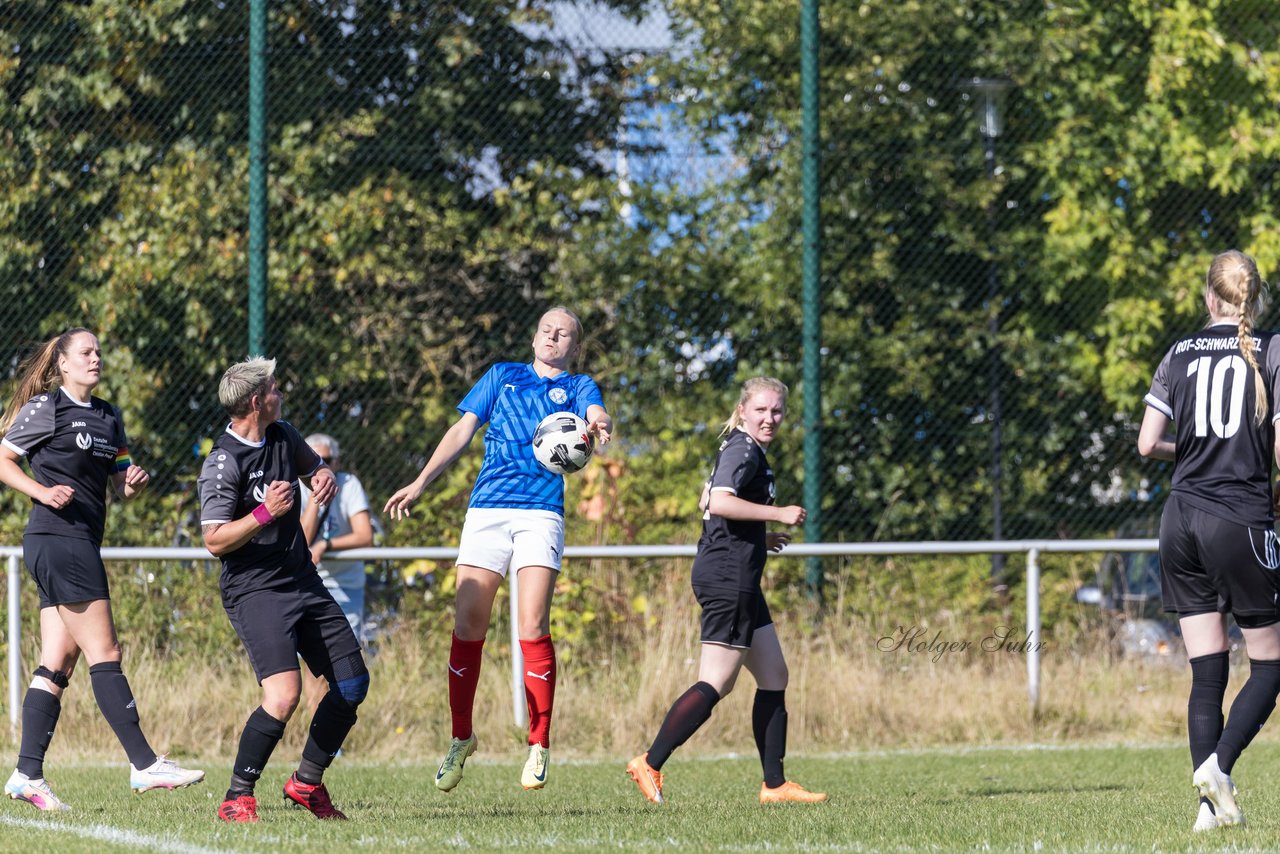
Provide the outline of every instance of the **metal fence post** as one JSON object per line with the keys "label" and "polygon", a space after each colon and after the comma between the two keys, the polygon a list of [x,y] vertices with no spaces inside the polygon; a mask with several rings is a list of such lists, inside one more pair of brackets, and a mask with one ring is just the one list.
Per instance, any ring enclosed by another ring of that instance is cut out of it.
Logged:
{"label": "metal fence post", "polygon": [[1040,549],[1032,547],[1028,550],[1026,567],[1027,609],[1028,644],[1027,655],[1028,690],[1031,715],[1033,722],[1038,719],[1040,692],[1040,657],[1039,653],[1041,629],[1040,618],[1040,569],[1038,563]]}
{"label": "metal fence post", "polygon": [[19,642],[20,638],[19,593],[20,576],[19,571],[19,558],[15,553],[8,556],[8,678],[9,716],[12,733],[16,734],[19,726],[21,666]]}
{"label": "metal fence post", "polygon": [[524,698],[523,677],[524,665],[522,651],[519,640],[518,572],[514,568],[508,573],[510,598],[510,619],[513,705],[514,726],[521,728],[528,725],[528,710]]}

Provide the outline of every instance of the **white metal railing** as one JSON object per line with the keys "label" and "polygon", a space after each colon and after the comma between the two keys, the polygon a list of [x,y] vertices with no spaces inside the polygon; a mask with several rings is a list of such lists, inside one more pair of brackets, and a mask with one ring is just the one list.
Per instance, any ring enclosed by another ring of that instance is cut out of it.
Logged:
{"label": "white metal railing", "polygon": [[[1098,539],[1094,540],[1041,540],[792,544],[776,557],[929,555],[1026,554],[1026,588],[1028,697],[1032,715],[1038,712],[1040,696],[1040,577],[1039,558],[1042,553],[1157,552],[1157,539]],[[21,700],[19,598],[21,547],[0,546],[0,558],[8,558],[8,688],[10,724],[17,729]],[[567,546],[564,558],[660,558],[693,557],[697,548],[692,545],[646,546]],[[334,558],[369,560],[455,560],[458,551],[455,547],[389,548],[352,549],[333,553]],[[527,711],[523,696],[523,664],[518,638],[516,573],[510,573],[510,587],[513,711],[517,727],[527,724]],[[203,548],[150,548],[110,547],[101,549],[103,560],[218,560]]]}

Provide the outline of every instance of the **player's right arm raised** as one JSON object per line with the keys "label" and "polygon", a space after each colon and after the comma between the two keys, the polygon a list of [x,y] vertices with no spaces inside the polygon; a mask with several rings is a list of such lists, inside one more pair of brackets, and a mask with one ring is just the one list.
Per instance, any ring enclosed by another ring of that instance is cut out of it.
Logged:
{"label": "player's right arm raised", "polygon": [[428,461],[415,481],[395,492],[385,505],[384,512],[394,520],[409,517],[409,508],[421,495],[425,488],[455,461],[468,446],[480,426],[479,418],[473,413],[465,412],[446,432],[436,447]]}

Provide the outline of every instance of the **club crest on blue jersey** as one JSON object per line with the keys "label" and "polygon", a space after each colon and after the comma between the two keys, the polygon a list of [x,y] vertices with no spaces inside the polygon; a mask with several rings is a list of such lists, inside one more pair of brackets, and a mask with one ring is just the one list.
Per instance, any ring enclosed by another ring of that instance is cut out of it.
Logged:
{"label": "club crest on blue jersey", "polygon": [[603,400],[594,381],[589,376],[563,373],[551,378],[539,377],[530,363],[499,362],[492,366],[457,406],[460,412],[474,414],[482,424],[490,424],[484,438],[485,456],[469,502],[469,507],[538,509],[563,514],[563,479],[540,465],[534,456],[531,444],[538,422],[555,411],[570,411],[582,419],[593,404],[603,407]]}

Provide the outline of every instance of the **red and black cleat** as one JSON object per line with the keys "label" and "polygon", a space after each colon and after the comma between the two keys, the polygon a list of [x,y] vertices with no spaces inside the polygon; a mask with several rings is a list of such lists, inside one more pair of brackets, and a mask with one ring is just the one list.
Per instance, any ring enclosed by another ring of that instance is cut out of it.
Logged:
{"label": "red and black cleat", "polygon": [[328,792],[323,783],[312,785],[301,782],[294,773],[284,785],[283,794],[285,798],[308,810],[319,819],[347,820],[347,816],[333,806]]}
{"label": "red and black cleat", "polygon": [[218,818],[224,821],[240,823],[249,822],[258,822],[259,818],[256,809],[256,798],[251,795],[242,795],[235,798],[229,798],[223,801],[218,811]]}

